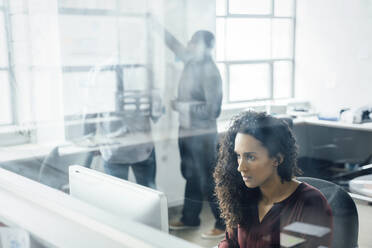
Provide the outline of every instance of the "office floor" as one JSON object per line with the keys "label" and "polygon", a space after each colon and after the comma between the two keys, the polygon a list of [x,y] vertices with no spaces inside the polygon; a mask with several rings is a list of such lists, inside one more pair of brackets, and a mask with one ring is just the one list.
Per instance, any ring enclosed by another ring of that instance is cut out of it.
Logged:
{"label": "office floor", "polygon": [[356,200],[356,202],[359,218],[359,237],[358,241],[359,245],[359,248],[371,248],[372,246],[372,237],[371,233],[372,225],[372,206],[367,204],[364,202]]}
{"label": "office floor", "polygon": [[[170,231],[170,234],[186,240],[190,242],[198,244],[202,247],[211,248],[217,245],[221,239],[205,239],[201,238],[201,233],[209,230],[214,227],[214,218],[211,211],[208,203],[204,201],[202,212],[200,217],[201,219],[201,225],[199,228],[190,230]],[[176,220],[180,220],[182,207],[177,207],[169,209],[169,218],[170,222]]]}
{"label": "office floor", "polygon": [[[203,205],[203,209],[201,214],[201,218],[202,224],[198,229],[178,231],[170,231],[170,234],[207,248],[211,248],[217,245],[220,239],[209,240],[201,238],[200,234],[203,232],[208,230],[213,227],[214,223],[214,218],[207,203]],[[372,248],[372,237],[371,233],[372,225],[372,207],[364,202],[356,200],[359,218],[359,248]],[[170,221],[179,219],[181,214],[181,207],[169,209],[169,217]]]}

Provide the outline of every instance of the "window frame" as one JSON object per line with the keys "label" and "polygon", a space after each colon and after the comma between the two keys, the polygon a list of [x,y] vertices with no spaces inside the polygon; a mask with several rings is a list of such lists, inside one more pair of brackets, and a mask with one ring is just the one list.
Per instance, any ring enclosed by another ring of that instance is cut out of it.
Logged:
{"label": "window frame", "polygon": [[17,118],[17,114],[16,95],[15,90],[13,86],[15,86],[13,69],[11,65],[13,64],[12,50],[12,46],[11,39],[12,41],[11,33],[12,35],[11,28],[11,21],[9,15],[9,2],[5,0],[1,6],[0,4],[0,12],[3,12],[4,21],[4,25],[6,45],[6,51],[8,54],[8,66],[4,67],[0,67],[0,71],[8,72],[9,95],[10,103],[9,101],[10,120],[11,121],[7,122],[0,123],[0,127],[12,126],[18,124]]}
{"label": "window frame", "polygon": [[[271,0],[271,13],[266,15],[267,14],[236,14],[230,13],[229,6],[230,0],[225,0],[225,5],[226,15],[216,15],[216,24],[219,19],[225,19],[225,20],[234,18],[247,19],[258,19],[260,18],[272,20],[275,19],[286,19],[292,21],[292,57],[284,58],[277,58],[254,60],[216,60],[216,64],[224,67],[225,74],[223,80],[225,81],[224,86],[224,104],[245,103],[261,101],[275,100],[284,99],[289,99],[294,97],[295,93],[295,63],[296,29],[296,0],[293,0],[293,11],[292,16],[275,16],[275,0]],[[270,94],[269,98],[250,99],[244,100],[234,101],[230,99],[230,66],[233,65],[258,64],[262,64],[263,63],[268,64],[270,69],[269,76],[270,80],[269,85],[270,89],[269,90]],[[292,63],[291,82],[291,91],[289,97],[281,98],[274,98],[274,62],[286,61]],[[225,23],[224,28],[224,33],[226,36],[227,26]],[[225,43],[223,49],[227,50],[226,49],[227,45]],[[216,45],[218,42],[216,40]]]}

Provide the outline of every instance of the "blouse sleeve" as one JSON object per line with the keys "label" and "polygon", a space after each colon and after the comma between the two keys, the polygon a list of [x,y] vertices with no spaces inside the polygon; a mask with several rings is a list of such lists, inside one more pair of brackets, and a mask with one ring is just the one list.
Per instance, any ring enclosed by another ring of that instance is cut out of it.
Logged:
{"label": "blouse sleeve", "polygon": [[321,237],[308,236],[306,237],[307,241],[305,244],[305,247],[314,247],[323,246],[330,247],[332,246],[333,224],[333,218],[331,209],[327,201],[323,195],[319,191],[319,194],[315,194],[307,198],[304,204],[302,216],[302,222],[328,228],[330,229],[328,233]]}

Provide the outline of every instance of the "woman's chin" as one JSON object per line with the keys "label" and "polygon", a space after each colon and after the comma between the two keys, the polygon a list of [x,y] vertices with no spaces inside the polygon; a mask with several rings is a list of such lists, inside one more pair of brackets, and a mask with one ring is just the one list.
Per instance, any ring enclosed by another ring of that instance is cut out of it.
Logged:
{"label": "woman's chin", "polygon": [[256,188],[257,186],[257,185],[250,181],[244,181],[244,182],[246,186],[246,187],[251,188]]}

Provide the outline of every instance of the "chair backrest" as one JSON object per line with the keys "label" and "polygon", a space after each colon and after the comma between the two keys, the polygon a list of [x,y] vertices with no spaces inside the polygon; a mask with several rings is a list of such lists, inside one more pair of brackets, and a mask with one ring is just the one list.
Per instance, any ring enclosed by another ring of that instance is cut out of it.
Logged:
{"label": "chair backrest", "polygon": [[280,117],[280,119],[285,121],[285,123],[286,121],[288,125],[292,130],[293,128],[293,119],[289,117]]}
{"label": "chair backrest", "polygon": [[358,246],[358,231],[359,227],[358,218],[358,214],[355,203],[348,193],[339,186],[331,182],[320,179],[307,177],[299,177],[298,180],[306,183],[320,190],[326,198],[332,210],[333,218],[333,238],[332,247],[343,248],[353,248]]}

